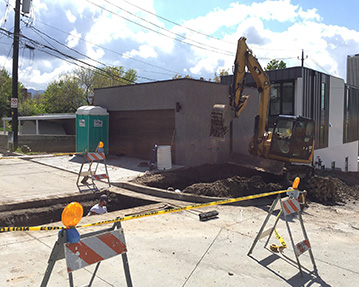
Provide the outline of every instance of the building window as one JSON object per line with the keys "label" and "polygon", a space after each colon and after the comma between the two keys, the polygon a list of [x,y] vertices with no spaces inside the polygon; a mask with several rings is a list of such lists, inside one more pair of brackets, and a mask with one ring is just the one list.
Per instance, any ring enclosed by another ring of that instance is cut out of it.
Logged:
{"label": "building window", "polygon": [[270,105],[269,112],[269,116],[286,115],[294,115],[294,82],[283,82],[281,83],[275,83],[271,85]]}
{"label": "building window", "polygon": [[271,88],[270,103],[270,115],[279,115],[280,113],[280,92],[281,84],[272,84]]}
{"label": "building window", "polygon": [[326,100],[326,83],[322,82],[321,84],[321,88],[320,107],[320,135],[319,133],[320,141],[320,146],[326,145],[325,144],[325,130],[326,124],[325,126],[326,120],[325,114]]}
{"label": "building window", "polygon": [[282,86],[282,113],[280,114],[289,115],[294,115],[294,83],[292,82],[288,83],[283,83]]}
{"label": "building window", "polygon": [[359,107],[359,88],[351,86],[346,86],[345,90],[344,99],[344,135],[343,142],[345,143],[354,141],[359,140],[359,119],[358,115]]}

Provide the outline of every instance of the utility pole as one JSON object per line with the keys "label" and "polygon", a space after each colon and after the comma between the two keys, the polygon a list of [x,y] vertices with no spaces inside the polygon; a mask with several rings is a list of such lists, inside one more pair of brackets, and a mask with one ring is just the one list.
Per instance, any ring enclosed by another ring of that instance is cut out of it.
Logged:
{"label": "utility pole", "polygon": [[20,0],[16,0],[15,11],[14,31],[13,46],[13,56],[12,79],[12,90],[11,107],[12,123],[13,141],[13,145],[11,149],[16,150],[18,146],[18,68],[19,48],[19,44],[20,22]]}
{"label": "utility pole", "polygon": [[[12,149],[13,151],[17,149],[18,145],[18,70],[19,48],[20,22],[20,8],[21,4],[20,0],[16,0],[15,9],[14,29],[13,46],[13,55],[12,78],[12,93],[11,104],[12,126],[13,142]],[[30,5],[32,0],[23,0],[22,7],[23,8],[22,12],[29,13]]]}
{"label": "utility pole", "polygon": [[[308,58],[308,56],[304,57],[304,49],[302,49],[301,62],[301,67],[304,67],[304,60]],[[299,57],[298,58],[299,60]]]}

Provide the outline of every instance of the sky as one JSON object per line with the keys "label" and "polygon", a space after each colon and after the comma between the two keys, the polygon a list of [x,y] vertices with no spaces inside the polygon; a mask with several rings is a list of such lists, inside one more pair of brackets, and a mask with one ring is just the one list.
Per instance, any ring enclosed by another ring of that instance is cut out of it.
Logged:
{"label": "sky", "polygon": [[[234,1],[226,0],[95,0],[32,0],[30,12],[21,16],[21,30],[19,60],[19,81],[27,88],[43,90],[62,75],[83,67],[95,67],[122,66],[126,69],[136,69],[138,77],[137,83],[167,80],[176,75],[184,76],[188,75],[196,79],[213,79],[215,74],[224,69],[231,73],[235,55],[237,40],[243,36],[247,38],[247,44],[264,68],[271,59],[283,60],[288,67],[301,66],[302,48],[305,56],[305,66],[346,80],[346,56],[359,53],[359,25],[357,19],[359,8],[359,2],[355,0],[338,1],[326,0],[301,0]],[[14,14],[15,0],[0,0],[0,66],[12,73],[12,33],[14,29]]]}

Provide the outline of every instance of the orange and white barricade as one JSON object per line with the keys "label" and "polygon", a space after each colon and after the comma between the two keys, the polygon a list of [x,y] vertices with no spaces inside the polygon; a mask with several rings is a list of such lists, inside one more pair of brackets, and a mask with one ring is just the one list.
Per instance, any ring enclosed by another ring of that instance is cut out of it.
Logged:
{"label": "orange and white barricade", "polygon": [[40,286],[43,287],[47,286],[53,269],[56,262],[57,261],[65,258],[69,280],[69,286],[74,287],[74,282],[73,275],[74,271],[81,269],[93,264],[97,264],[91,277],[90,282],[87,286],[91,286],[95,278],[101,262],[118,255],[122,256],[123,265],[127,287],[133,287],[127,256],[127,249],[123,230],[121,226],[121,222],[115,222],[111,228],[109,228],[85,234],[81,234],[81,240],[75,243],[71,243],[67,242],[67,238],[66,229],[61,230],[58,238],[52,250],[44,276]]}
{"label": "orange and white barricade", "polygon": [[[271,244],[269,249],[274,252],[281,254],[284,256],[283,251],[287,246],[284,240],[279,234],[276,229],[281,214],[283,214],[288,233],[291,241],[294,253],[298,267],[302,276],[303,276],[302,267],[299,261],[299,256],[308,250],[313,266],[315,272],[317,269],[314,259],[310,242],[308,238],[307,233],[305,229],[302,217],[302,212],[299,200],[298,199],[300,193],[298,190],[290,189],[287,193],[288,197],[282,199],[279,194],[272,204],[264,221],[248,253],[249,257],[252,253],[254,248],[258,242],[261,238],[268,237],[266,242],[263,248],[266,248],[271,237],[274,234],[281,244],[281,246],[277,246],[276,244]],[[296,244],[295,243],[289,225],[287,217],[291,215],[298,217],[304,238],[305,239]],[[277,210],[279,211],[274,222],[273,226],[266,230],[265,228],[269,221],[272,214]]]}
{"label": "orange and white barricade", "polygon": [[[96,191],[98,189],[94,182],[95,180],[100,181],[107,181],[109,187],[110,185],[110,180],[107,168],[106,159],[106,155],[102,152],[88,152],[86,151],[84,155],[83,161],[79,172],[76,184],[79,190],[83,192],[82,187],[87,187],[88,190],[92,190]],[[93,171],[92,168],[93,163],[96,163],[96,167]],[[82,171],[87,164],[87,170]],[[91,183],[87,183],[89,179],[91,179]],[[81,176],[84,178],[80,181]]]}

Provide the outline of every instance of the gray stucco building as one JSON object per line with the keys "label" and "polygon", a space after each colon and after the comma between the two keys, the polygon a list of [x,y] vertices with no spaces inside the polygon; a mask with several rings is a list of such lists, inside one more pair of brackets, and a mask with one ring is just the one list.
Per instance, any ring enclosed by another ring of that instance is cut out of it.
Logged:
{"label": "gray stucco building", "polygon": [[219,142],[209,137],[210,131],[210,116],[213,105],[219,103],[228,104],[229,87],[221,84],[184,78],[173,80],[99,89],[95,89],[95,104],[106,108],[109,113],[109,145],[110,153],[118,154],[150,160],[154,145],[171,145],[173,162],[180,165],[193,166],[209,163],[228,162],[230,145],[228,141]]}

